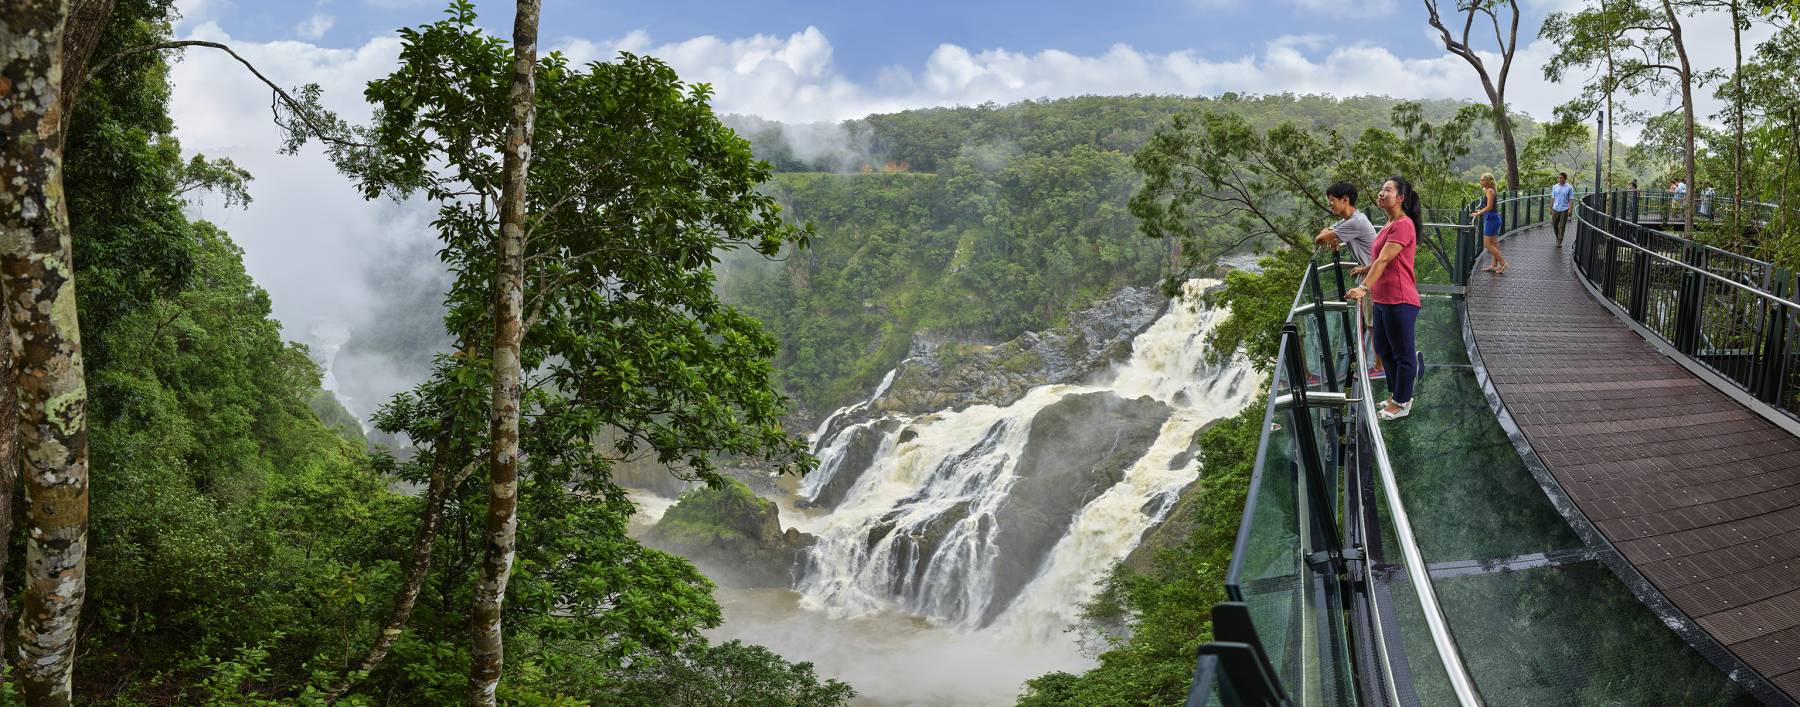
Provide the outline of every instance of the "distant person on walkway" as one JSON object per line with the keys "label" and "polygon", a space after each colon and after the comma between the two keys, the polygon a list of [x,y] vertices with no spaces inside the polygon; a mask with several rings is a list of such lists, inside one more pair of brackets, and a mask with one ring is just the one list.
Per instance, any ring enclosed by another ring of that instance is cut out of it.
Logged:
{"label": "distant person on walkway", "polygon": [[1470,214],[1481,228],[1483,239],[1483,246],[1490,256],[1490,265],[1482,270],[1487,272],[1502,273],[1507,269],[1508,263],[1500,250],[1498,243],[1502,225],[1501,215],[1497,208],[1497,195],[1494,174],[1485,172],[1480,179],[1483,206]]}
{"label": "distant person on walkway", "polygon": [[1685,178],[1678,178],[1671,190],[1673,212],[1682,212],[1684,200],[1688,192],[1688,186],[1685,182]]}
{"label": "distant person on walkway", "polygon": [[1354,269],[1353,274],[1366,274],[1362,284],[1347,291],[1345,296],[1350,299],[1373,299],[1374,339],[1378,356],[1391,365],[1387,377],[1390,395],[1376,414],[1382,420],[1400,419],[1410,413],[1414,387],[1420,372],[1415,335],[1415,326],[1421,305],[1414,269],[1418,230],[1417,224],[1422,223],[1420,199],[1410,183],[1398,175],[1384,182],[1376,202],[1387,214],[1387,224],[1381,229],[1374,244],[1375,260],[1371,265]]}
{"label": "distant person on walkway", "polygon": [[1700,199],[1698,205],[1698,211],[1702,217],[1710,219],[1713,217],[1713,200],[1716,194],[1716,190],[1712,186],[1708,185],[1703,188],[1700,192]]}
{"label": "distant person on walkway", "polygon": [[1574,188],[1568,181],[1568,176],[1566,172],[1558,172],[1557,183],[1550,188],[1552,216],[1552,225],[1556,240],[1556,244],[1560,247],[1563,241],[1571,210]]}
{"label": "distant person on walkway", "polygon": [[[1328,209],[1340,220],[1331,226],[1320,231],[1315,238],[1315,244],[1323,245],[1336,249],[1347,242],[1351,247],[1352,257],[1359,266],[1367,266],[1373,263],[1373,249],[1377,233],[1367,216],[1356,207],[1358,191],[1355,185],[1349,182],[1341,181],[1331,185],[1326,191]],[[1373,367],[1368,370],[1367,378],[1371,380],[1383,377],[1385,372],[1381,359],[1377,356]],[[1360,309],[1365,327],[1372,327],[1372,308],[1365,298]]]}

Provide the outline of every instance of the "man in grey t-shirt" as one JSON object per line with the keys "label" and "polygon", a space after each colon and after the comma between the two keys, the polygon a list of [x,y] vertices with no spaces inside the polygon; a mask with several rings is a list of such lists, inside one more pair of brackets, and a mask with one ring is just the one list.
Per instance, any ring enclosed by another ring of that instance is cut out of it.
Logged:
{"label": "man in grey t-shirt", "polygon": [[[1357,187],[1351,183],[1341,181],[1331,185],[1326,192],[1329,210],[1340,220],[1328,228],[1322,229],[1315,238],[1316,244],[1337,248],[1346,243],[1351,246],[1352,255],[1359,265],[1369,265],[1373,263],[1373,246],[1378,234],[1366,215],[1356,208]],[[1370,299],[1365,297],[1359,299],[1359,308],[1365,327],[1365,339],[1372,323]],[[1365,342],[1365,348],[1375,359],[1375,364],[1368,372],[1368,377],[1372,379],[1385,376],[1384,367],[1378,356],[1374,356],[1372,347]]]}
{"label": "man in grey t-shirt", "polygon": [[1354,258],[1359,265],[1370,265],[1373,261],[1372,248],[1378,233],[1366,216],[1355,207],[1357,188],[1348,182],[1338,182],[1327,188],[1328,207],[1340,220],[1330,227],[1322,230],[1315,239],[1315,243],[1335,248],[1342,244],[1349,244]]}

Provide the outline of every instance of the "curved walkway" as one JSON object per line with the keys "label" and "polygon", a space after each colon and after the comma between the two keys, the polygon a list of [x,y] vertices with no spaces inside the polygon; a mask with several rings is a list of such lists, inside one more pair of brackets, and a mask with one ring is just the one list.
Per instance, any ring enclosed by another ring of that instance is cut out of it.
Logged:
{"label": "curved walkway", "polygon": [[1568,255],[1575,229],[1559,250],[1548,227],[1534,227],[1505,240],[1504,249],[1513,267],[1504,275],[1472,274],[1467,303],[1476,349],[1495,389],[1531,448],[1583,515],[1662,596],[1734,657],[1763,677],[1738,676],[1768,696],[1767,685],[1800,700],[1800,440],[1748,409],[1665,356],[1590,296],[1581,284]]}

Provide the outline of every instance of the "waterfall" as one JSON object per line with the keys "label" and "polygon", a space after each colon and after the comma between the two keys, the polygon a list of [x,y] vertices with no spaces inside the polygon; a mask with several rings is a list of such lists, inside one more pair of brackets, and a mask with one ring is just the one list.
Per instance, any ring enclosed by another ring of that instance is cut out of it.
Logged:
{"label": "waterfall", "polygon": [[817,522],[818,539],[798,587],[803,606],[846,618],[896,609],[959,628],[1007,630],[1038,640],[1061,632],[1107,570],[1135,547],[1144,531],[1170,510],[1178,493],[1201,473],[1191,441],[1203,424],[1241,409],[1257,389],[1255,375],[1241,355],[1224,367],[1206,364],[1203,342],[1222,314],[1201,305],[1200,292],[1217,281],[1191,280],[1164,315],[1133,340],[1130,358],[1085,383],[1040,386],[1008,406],[979,405],[915,416],[891,415],[846,425],[838,422],[867,409],[892,383],[892,372],[870,399],[841,410],[821,424],[813,443],[822,465],[801,488],[800,495],[832,510]]}

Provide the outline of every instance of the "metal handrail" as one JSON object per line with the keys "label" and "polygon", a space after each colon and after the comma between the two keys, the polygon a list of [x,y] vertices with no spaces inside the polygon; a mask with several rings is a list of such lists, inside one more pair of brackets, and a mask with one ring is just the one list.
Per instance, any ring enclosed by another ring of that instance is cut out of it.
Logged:
{"label": "metal handrail", "polygon": [[[1609,239],[1669,264],[1710,279],[1747,292],[1755,296],[1795,308],[1800,308],[1800,302],[1776,295],[1760,288],[1752,287],[1681,261],[1670,258],[1660,253],[1614,235],[1610,230],[1587,220],[1584,216],[1584,211],[1595,211],[1601,216],[1616,222],[1640,228],[1645,228],[1651,232],[1682,240],[1688,243],[1694,242],[1656,229],[1651,229],[1601,212],[1584,203],[1576,215],[1579,222]],[[1693,244],[1702,247],[1707,247],[1700,244]],[[1754,261],[1767,265],[1761,261]]]}
{"label": "metal handrail", "polygon": [[[1360,396],[1361,421],[1370,437],[1376,471],[1381,475],[1383,489],[1409,577],[1415,588],[1434,645],[1460,704],[1466,707],[1475,707],[1483,704],[1448,626],[1413,531],[1380,428],[1370,381],[1358,377],[1365,393]],[[1363,325],[1360,316],[1352,316],[1357,365],[1367,360],[1363,344]],[[1397,701],[1397,689],[1392,686],[1392,669],[1386,671],[1389,676],[1390,688]],[[1382,644],[1383,659],[1387,659],[1385,640]]]}

